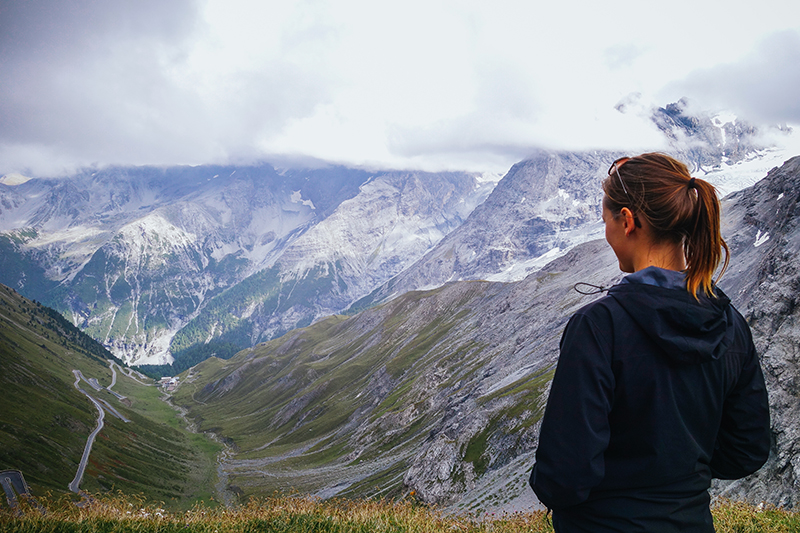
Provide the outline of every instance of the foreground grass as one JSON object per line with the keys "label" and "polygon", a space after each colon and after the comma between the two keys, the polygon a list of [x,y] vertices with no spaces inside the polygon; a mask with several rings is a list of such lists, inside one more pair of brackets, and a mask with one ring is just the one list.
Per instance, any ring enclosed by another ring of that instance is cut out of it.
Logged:
{"label": "foreground grass", "polygon": [[[156,505],[143,505],[141,501],[127,497],[105,497],[96,499],[79,507],[66,498],[55,502],[44,502],[45,514],[28,507],[20,517],[5,509],[0,510],[0,532],[88,532],[97,533],[192,532],[215,533],[238,532],[317,532],[321,533],[414,532],[489,532],[498,533],[553,532],[550,521],[543,511],[497,516],[446,515],[434,509],[409,500],[394,501],[380,500],[322,500],[306,497],[287,496],[253,500],[246,505],[234,508],[224,508],[201,504],[186,512],[171,513]],[[800,531],[800,515],[775,508],[759,509],[742,503],[722,502],[713,509],[717,533],[793,532]]]}

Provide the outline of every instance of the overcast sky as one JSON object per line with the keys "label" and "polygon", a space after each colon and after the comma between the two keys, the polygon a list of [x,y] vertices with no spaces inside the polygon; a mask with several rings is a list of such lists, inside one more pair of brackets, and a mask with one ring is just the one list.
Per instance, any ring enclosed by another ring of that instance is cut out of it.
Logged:
{"label": "overcast sky", "polygon": [[[688,96],[700,109],[729,110],[754,124],[800,124],[800,1],[723,2],[704,0],[572,2],[502,1],[248,0],[0,0],[0,174],[56,175],[86,165],[244,163],[283,154],[307,156],[349,164],[402,168],[493,170],[501,173],[535,147],[640,149],[658,147],[659,137],[638,112]],[[624,115],[614,108],[622,100],[636,103]]]}

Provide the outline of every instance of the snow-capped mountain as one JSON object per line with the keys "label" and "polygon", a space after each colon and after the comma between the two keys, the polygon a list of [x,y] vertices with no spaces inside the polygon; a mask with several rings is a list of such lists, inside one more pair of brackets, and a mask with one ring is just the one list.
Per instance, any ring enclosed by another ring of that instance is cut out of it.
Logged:
{"label": "snow-capped mountain", "polygon": [[[611,163],[626,153],[607,151],[565,152],[538,150],[528,159],[514,165],[485,202],[474,211],[467,220],[416,263],[378,289],[356,305],[360,308],[390,299],[411,290],[436,287],[448,281],[479,279],[494,281],[518,281],[578,244],[600,237],[603,228],[600,220],[602,192],[600,185]],[[751,185],[788,157],[785,151],[766,144],[762,132],[728,114],[687,114],[685,100],[652,111],[650,119],[663,132],[670,147],[668,152],[687,163],[695,176],[707,179],[724,195]]]}
{"label": "snow-capped mountain", "polygon": [[[415,260],[461,222],[490,192],[495,182],[467,173],[385,173],[335,167],[279,171],[268,165],[250,167],[111,168],[60,179],[6,179],[0,186],[0,243],[3,249],[3,282],[62,311],[81,327],[129,363],[169,363],[174,352],[199,346],[214,350],[205,343],[228,332],[236,342],[224,346],[230,353],[259,340],[263,332],[283,331],[344,308]],[[250,278],[250,283],[274,274],[276,308],[258,309],[257,290],[231,300],[227,290]],[[200,316],[218,294],[211,318]],[[311,284],[308,301],[293,302]],[[191,322],[191,327],[179,336],[177,350],[173,344],[176,335]],[[257,317],[263,325],[253,329]]]}
{"label": "snow-capped mountain", "polygon": [[242,348],[267,340],[296,327],[308,325],[319,318],[340,312],[407,267],[463,222],[472,210],[483,201],[495,185],[495,181],[464,173],[425,173],[391,172],[375,176],[361,186],[358,195],[341,203],[332,214],[312,227],[285,249],[273,267],[261,270],[213,299],[187,326],[177,333],[172,345],[173,353],[196,363],[199,343],[204,341],[202,355],[210,350],[222,350],[232,346]]}
{"label": "snow-capped mountain", "polygon": [[[600,236],[600,184],[611,161],[624,154],[606,151],[558,152],[538,150],[510,170],[502,180],[464,173],[376,172],[338,167],[277,170],[268,165],[237,167],[114,168],[88,171],[63,179],[31,179],[9,175],[0,180],[0,281],[56,308],[130,364],[163,364],[177,357],[183,369],[211,355],[227,357],[244,348],[350,307],[350,313],[415,289],[437,287],[448,281],[474,279],[518,281],[574,246]],[[673,152],[726,193],[748,186],[783,161],[783,154],[762,141],[763,133],[727,114],[690,114],[684,101],[654,110],[650,118],[663,133]]]}
{"label": "snow-capped mountain", "polygon": [[592,153],[561,153],[540,151],[528,160],[515,164],[483,204],[476,209],[464,223],[415,264],[378,290],[371,298],[381,301],[414,289],[435,287],[452,280],[477,279],[521,279],[578,243],[588,240],[599,231],[602,170],[611,155],[604,152]]}

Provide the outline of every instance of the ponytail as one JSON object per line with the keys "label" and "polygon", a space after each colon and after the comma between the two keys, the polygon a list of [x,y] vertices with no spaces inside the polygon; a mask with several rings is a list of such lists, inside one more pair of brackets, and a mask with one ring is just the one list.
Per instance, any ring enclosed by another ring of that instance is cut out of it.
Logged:
{"label": "ponytail", "polygon": [[687,186],[688,194],[696,194],[694,222],[691,231],[684,240],[684,250],[687,262],[686,277],[688,291],[696,296],[699,287],[706,295],[713,295],[712,283],[712,277],[720,262],[724,251],[724,261],[718,277],[723,275],[728,266],[730,252],[727,244],[721,235],[720,226],[720,204],[714,187],[709,182],[692,178]]}
{"label": "ponytail", "polygon": [[657,242],[667,241],[682,244],[687,264],[686,274],[687,290],[697,299],[698,288],[708,295],[714,296],[712,277],[724,255],[724,263],[719,275],[723,274],[729,264],[729,249],[720,233],[720,204],[714,187],[706,181],[691,177],[686,165],[665,154],[650,153],[630,158],[623,158],[613,164],[603,184],[605,194],[604,203],[609,210],[616,213],[624,207],[631,209],[636,217],[644,219],[651,229],[653,237]]}

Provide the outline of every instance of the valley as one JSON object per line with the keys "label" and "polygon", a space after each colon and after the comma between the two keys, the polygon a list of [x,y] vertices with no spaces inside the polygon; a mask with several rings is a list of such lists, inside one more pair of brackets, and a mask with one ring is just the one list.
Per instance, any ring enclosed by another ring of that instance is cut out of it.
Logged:
{"label": "valley", "polygon": [[[538,426],[565,321],[576,309],[597,296],[582,295],[573,288],[577,282],[607,287],[621,278],[612,251],[602,239],[579,245],[521,281],[504,283],[480,281],[449,282],[434,290],[409,292],[352,316],[335,316],[240,352],[228,361],[210,359],[192,368],[192,386],[178,390],[174,398],[203,427],[230,438],[236,453],[223,463],[232,488],[243,497],[290,489],[325,496],[404,496],[413,491],[418,498],[454,510],[516,510],[534,505],[526,483],[537,441]],[[731,269],[719,283],[751,324],[769,388],[776,444],[767,466],[753,476],[734,482],[715,482],[713,495],[794,508],[796,504],[794,451],[800,438],[792,421],[796,417],[797,393],[794,386],[796,341],[797,250],[800,178],[800,158],[795,157],[754,185],[723,200],[724,233],[732,249]]]}
{"label": "valley", "polygon": [[[562,329],[570,314],[596,297],[573,290],[577,282],[607,287],[621,278],[613,253],[601,238],[599,183],[616,151],[563,152],[535,150],[502,178],[457,172],[370,171],[337,167],[278,169],[267,164],[245,167],[109,168],[60,179],[33,179],[0,187],[0,276],[15,289],[4,289],[2,344],[4,394],[17,399],[0,417],[1,465],[23,470],[37,491],[67,492],[100,411],[104,424],[73,487],[90,492],[121,490],[184,506],[202,498],[233,504],[280,491],[329,497],[414,498],[450,511],[495,512],[528,509],[537,504],[527,484]],[[759,144],[757,131],[708,116],[688,117],[677,103],[657,111],[654,121],[694,170],[730,193],[723,201],[724,234],[732,249],[732,268],[719,283],[751,324],[764,365],[773,405],[774,452],[766,469],[742,481],[715,484],[714,495],[794,507],[796,471],[796,337],[798,160]],[[178,376],[179,387],[167,395],[126,364],[152,376]],[[78,390],[78,385],[99,402],[97,407]]]}

